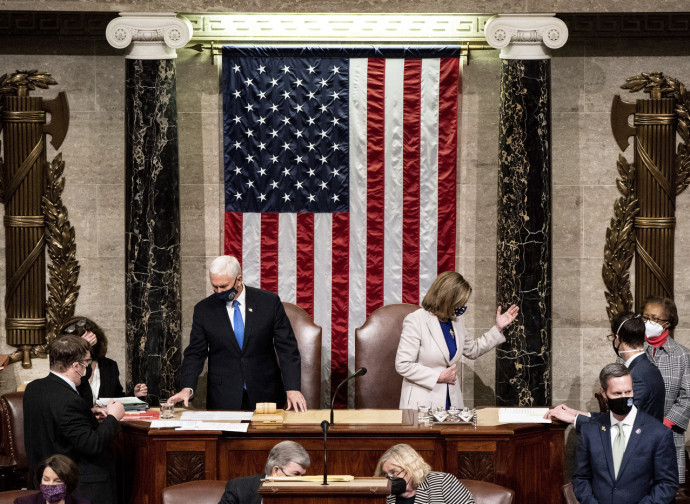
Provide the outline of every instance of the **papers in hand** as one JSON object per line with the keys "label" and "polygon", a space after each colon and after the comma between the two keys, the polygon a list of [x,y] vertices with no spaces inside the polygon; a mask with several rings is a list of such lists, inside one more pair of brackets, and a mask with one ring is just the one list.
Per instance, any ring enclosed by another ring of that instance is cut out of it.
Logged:
{"label": "papers in hand", "polygon": [[[148,404],[137,397],[121,397],[112,399],[119,402],[123,404],[125,411],[140,411],[148,409]],[[100,398],[96,400],[96,405],[103,408],[107,406],[111,398]]]}
{"label": "papers in hand", "polygon": [[548,408],[500,408],[499,410],[498,417],[499,423],[552,423],[551,419],[545,419],[544,415],[548,412]]}

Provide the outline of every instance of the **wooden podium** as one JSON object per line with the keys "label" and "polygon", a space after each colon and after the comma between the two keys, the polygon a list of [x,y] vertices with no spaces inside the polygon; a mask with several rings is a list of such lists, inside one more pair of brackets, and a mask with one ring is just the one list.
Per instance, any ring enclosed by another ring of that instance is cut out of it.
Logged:
{"label": "wooden podium", "polygon": [[382,503],[389,494],[389,481],[385,478],[358,477],[350,481],[334,481],[325,486],[322,482],[308,481],[265,481],[259,489],[264,504],[291,504],[295,502],[306,504],[370,504],[374,502]]}

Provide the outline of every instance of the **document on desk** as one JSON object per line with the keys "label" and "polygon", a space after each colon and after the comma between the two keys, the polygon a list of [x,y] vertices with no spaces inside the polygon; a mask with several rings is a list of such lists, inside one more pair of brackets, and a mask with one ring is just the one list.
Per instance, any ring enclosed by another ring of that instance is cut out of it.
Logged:
{"label": "document on desk", "polygon": [[193,421],[191,420],[216,422],[231,421],[250,421],[254,412],[234,411],[184,411],[181,415],[181,420],[186,420]]}
{"label": "document on desk", "polygon": [[239,432],[245,432],[246,434],[249,425],[248,423],[226,422],[192,422],[196,425],[183,426],[176,429],[178,431],[216,431]]}
{"label": "document on desk", "polygon": [[549,408],[500,408],[498,416],[499,423],[552,423],[551,419],[547,419],[543,418]]}

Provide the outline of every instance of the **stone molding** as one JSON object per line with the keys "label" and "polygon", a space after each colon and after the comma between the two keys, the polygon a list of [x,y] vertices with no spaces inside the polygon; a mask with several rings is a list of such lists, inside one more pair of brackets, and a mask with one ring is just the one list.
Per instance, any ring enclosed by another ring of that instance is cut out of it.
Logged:
{"label": "stone molding", "polygon": [[106,37],[110,45],[118,49],[127,49],[125,59],[140,59],[144,60],[173,59],[177,57],[176,50],[185,46],[192,36],[193,30],[191,23],[187,19],[176,17],[175,13],[120,13],[120,17],[112,20],[106,28]]}
{"label": "stone molding", "polygon": [[484,27],[492,14],[398,14],[388,13],[374,14],[352,13],[313,14],[233,13],[182,13],[194,26],[193,39],[201,41],[265,42],[288,41],[329,42],[356,41],[382,41],[411,43],[438,42],[455,43],[484,40]]}
{"label": "stone molding", "polygon": [[551,50],[562,47],[568,39],[568,29],[565,23],[552,14],[520,15],[510,14],[512,15],[497,15],[488,21],[485,28],[486,41],[493,47],[501,50],[500,58],[505,59],[517,59],[521,60],[542,59],[550,59]]}

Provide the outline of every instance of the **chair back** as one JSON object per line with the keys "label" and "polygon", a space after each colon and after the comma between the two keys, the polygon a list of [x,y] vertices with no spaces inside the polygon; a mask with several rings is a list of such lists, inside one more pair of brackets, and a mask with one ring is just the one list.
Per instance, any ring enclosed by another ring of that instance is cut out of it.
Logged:
{"label": "chair back", "polygon": [[579,504],[579,502],[575,496],[572,483],[568,483],[564,485],[563,484],[562,488],[565,504]]}
{"label": "chair back", "polygon": [[390,304],[382,307],[372,312],[363,325],[355,330],[355,370],[363,367],[367,368],[367,374],[355,379],[355,408],[360,409],[366,408],[381,409],[397,409],[399,405],[402,382],[402,378],[395,370],[395,358],[400,338],[404,318],[420,307],[412,304]]}
{"label": "chair back", "polygon": [[39,493],[37,490],[11,490],[9,491],[0,492],[0,504],[14,504],[15,499],[22,497],[30,496]]}
{"label": "chair back", "polygon": [[321,359],[322,337],[322,328],[314,323],[308,313],[299,306],[285,301],[283,305],[298,343],[301,359],[301,391],[305,398],[309,409],[322,409],[321,396]]}
{"label": "chair back", "polygon": [[0,397],[0,422],[2,422],[2,438],[1,443],[3,455],[9,456],[15,465],[15,471],[24,471],[28,470],[28,462],[24,440],[23,392],[11,392],[5,394]]}
{"label": "chair back", "polygon": [[224,493],[225,487],[227,482],[220,480],[198,480],[179,484],[163,488],[162,495],[163,504],[187,504],[191,503],[198,504],[218,504]]}
{"label": "chair back", "polygon": [[461,483],[468,489],[473,496],[476,504],[512,504],[514,498],[514,494],[513,490],[507,488],[493,483],[478,480],[464,479],[460,479]]}

